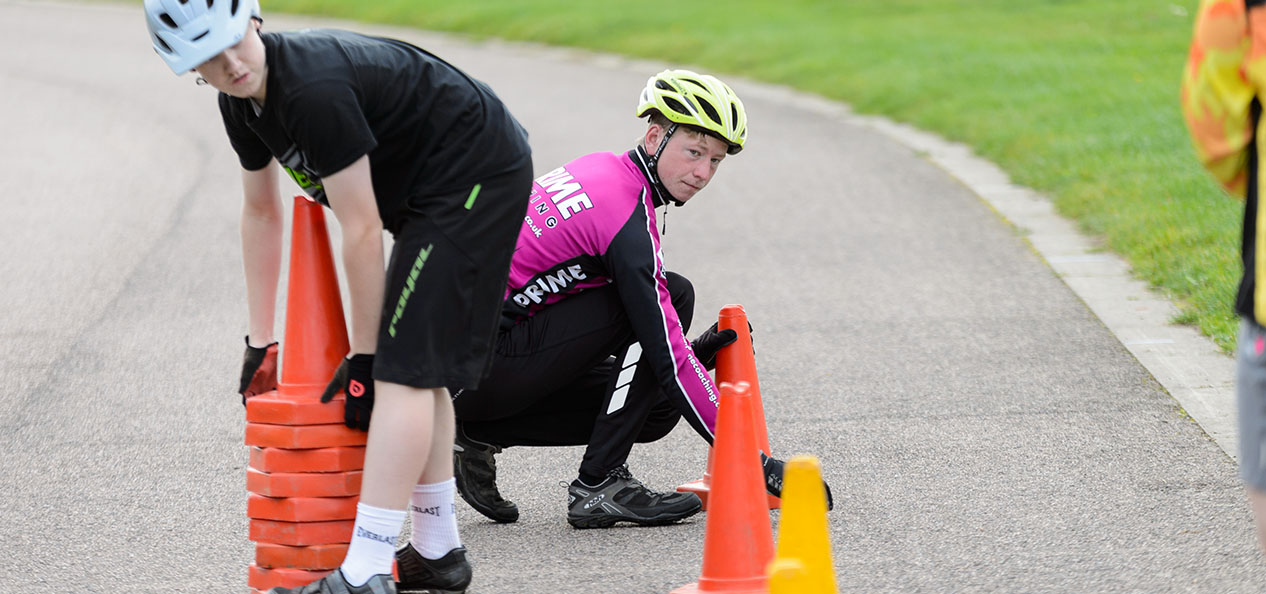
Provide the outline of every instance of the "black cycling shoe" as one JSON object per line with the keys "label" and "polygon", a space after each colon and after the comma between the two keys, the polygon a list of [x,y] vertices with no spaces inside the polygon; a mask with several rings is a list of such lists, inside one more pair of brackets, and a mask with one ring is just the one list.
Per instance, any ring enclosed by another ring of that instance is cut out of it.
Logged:
{"label": "black cycling shoe", "polygon": [[276,587],[268,590],[268,594],[397,594],[395,583],[390,575],[380,574],[372,576],[364,585],[357,587],[349,585],[343,575],[341,569],[334,571],[317,581],[295,589]]}
{"label": "black cycling shoe", "polygon": [[466,436],[460,423],[456,427],[454,446],[454,474],[456,489],[461,498],[478,512],[498,523],[513,523],[519,518],[519,511],[515,504],[502,498],[496,485],[496,465],[494,455],[502,451],[500,447],[475,441]]}
{"label": "black cycling shoe", "polygon": [[[762,450],[760,454],[762,466],[762,473],[765,479],[765,485],[767,493],[775,497],[780,497],[783,486],[783,481],[785,462],[768,456]],[[833,510],[833,496],[829,486],[823,478],[827,508],[827,512]]]}
{"label": "black cycling shoe", "polygon": [[397,570],[400,578],[396,585],[399,594],[460,594],[466,591],[472,581],[472,568],[466,558],[466,549],[462,547],[454,548],[438,560],[425,559],[410,543],[396,551]]}
{"label": "black cycling shoe", "polygon": [[663,493],[652,491],[631,475],[625,465],[611,471],[603,482],[595,487],[586,486],[577,479],[568,486],[569,502],[567,522],[576,528],[607,528],[619,522],[628,522],[645,526],[670,524],[692,516],[701,510],[702,503],[698,496],[692,493],[671,492]]}

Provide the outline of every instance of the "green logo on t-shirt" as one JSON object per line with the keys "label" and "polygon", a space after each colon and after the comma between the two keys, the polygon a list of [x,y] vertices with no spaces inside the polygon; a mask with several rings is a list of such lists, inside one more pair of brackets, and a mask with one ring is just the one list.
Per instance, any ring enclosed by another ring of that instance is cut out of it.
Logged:
{"label": "green logo on t-shirt", "polygon": [[315,198],[321,193],[323,193],[323,187],[318,178],[314,175],[310,175],[302,171],[296,170],[284,165],[282,167],[289,175],[298,186],[311,196]]}

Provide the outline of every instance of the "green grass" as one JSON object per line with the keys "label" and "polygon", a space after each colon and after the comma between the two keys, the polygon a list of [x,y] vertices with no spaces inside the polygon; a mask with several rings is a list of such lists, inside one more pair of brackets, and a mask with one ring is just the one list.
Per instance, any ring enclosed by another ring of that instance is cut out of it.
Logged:
{"label": "green grass", "polygon": [[1196,325],[1229,353],[1237,330],[1232,300],[1239,273],[1238,248],[1240,204],[1222,194],[1196,162],[1178,108],[1178,86],[1195,12],[1195,1],[1093,0],[732,0],[725,2],[646,0],[635,2],[536,0],[480,0],[472,2],[440,2],[433,0],[266,0],[266,11],[301,12],[508,39],[527,40],[653,58],[786,85],[847,102],[860,112],[881,114],[968,144],[1007,171],[1016,182],[1050,194],[1060,211],[1130,261],[1138,275],[1181,305],[1180,322]]}

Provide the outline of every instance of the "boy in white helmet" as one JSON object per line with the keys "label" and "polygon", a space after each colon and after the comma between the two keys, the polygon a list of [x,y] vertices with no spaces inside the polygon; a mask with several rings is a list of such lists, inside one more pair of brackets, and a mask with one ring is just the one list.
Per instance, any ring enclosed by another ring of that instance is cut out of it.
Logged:
{"label": "boy in white helmet", "polygon": [[[568,522],[576,528],[604,528],[622,522],[646,525],[670,524],[699,512],[702,501],[692,493],[656,492],[635,479],[625,464],[634,443],[654,441],[668,434],[683,416],[700,437],[712,442],[719,391],[708,373],[720,348],[736,340],[735,331],[710,328],[692,342],[685,338],[693,316],[694,294],[690,281],[665,269],[655,208],[671,203],[681,206],[706,187],[724,160],[742,150],[748,133],[745,107],[731,88],[717,78],[685,70],[665,70],[648,79],[635,114],[648,119],[647,129],[635,148],[625,153],[595,153],[577,158],[535,180],[511,268],[492,371],[480,387],[453,391],[459,425],[454,449],[458,493],[478,511],[496,522],[515,522],[519,509],[501,496],[495,482],[495,454],[505,447],[587,445],[577,478],[569,485]],[[776,495],[781,491],[782,462],[763,456],[767,490]]]}
{"label": "boy in white helmet", "polygon": [[[508,267],[533,176],[526,134],[489,87],[429,53],[402,42],[329,29],[262,34],[258,0],[144,0],[153,47],[178,75],[192,70],[219,92],[219,107],[231,145],[239,158],[244,191],[242,241],[249,309],[249,330],[241,390],[244,398],[271,388],[275,378],[274,307],[280,263],[283,213],[276,179],[283,168],[313,199],[331,207],[342,228],[342,258],[350,294],[351,353],[338,370],[323,399],[346,389],[346,424],[369,431],[362,488],[352,541],[342,568],[303,588],[274,592],[335,593],[454,592],[465,590],[471,577],[453,511],[452,467],[453,417],[448,387],[474,389],[488,369]],[[394,545],[411,502],[413,530],[409,544],[397,552]],[[396,242],[385,273],[382,230],[391,231]],[[400,584],[391,580],[392,559],[399,561]]]}

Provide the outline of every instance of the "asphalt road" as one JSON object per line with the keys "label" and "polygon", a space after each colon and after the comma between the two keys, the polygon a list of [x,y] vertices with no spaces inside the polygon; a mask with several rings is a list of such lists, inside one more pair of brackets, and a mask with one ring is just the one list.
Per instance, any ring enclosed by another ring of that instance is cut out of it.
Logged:
{"label": "asphalt road", "polygon": [[[700,321],[727,303],[743,303],[756,328],[767,423],[775,454],[816,453],[837,497],[829,528],[841,592],[1262,592],[1266,577],[1233,463],[1013,229],[975,195],[912,150],[875,131],[798,107],[736,80],[752,120],[749,149],[726,161],[716,181],[687,208],[670,210],[665,241],[666,263],[695,282]],[[236,163],[219,123],[213,90],[173,76],[149,48],[139,5],[0,1],[0,175],[4,182],[0,269],[0,379],[9,391],[0,402],[0,566],[8,592],[243,592],[254,545],[246,537],[242,408],[235,392],[245,315],[236,222],[240,199]],[[521,505],[521,522],[495,526],[460,504],[461,530],[477,568],[474,592],[663,593],[699,577],[705,515],[669,528],[574,531],[564,522],[565,482],[573,478],[580,451],[510,449],[499,458],[502,491]],[[492,84],[530,131],[540,173],[585,152],[627,150],[641,130],[632,113],[641,84],[659,65],[351,24],[414,41]],[[635,449],[630,467],[646,483],[663,489],[699,477],[706,448],[683,424],[664,441]],[[279,31],[312,23],[273,15],[266,28]]]}

